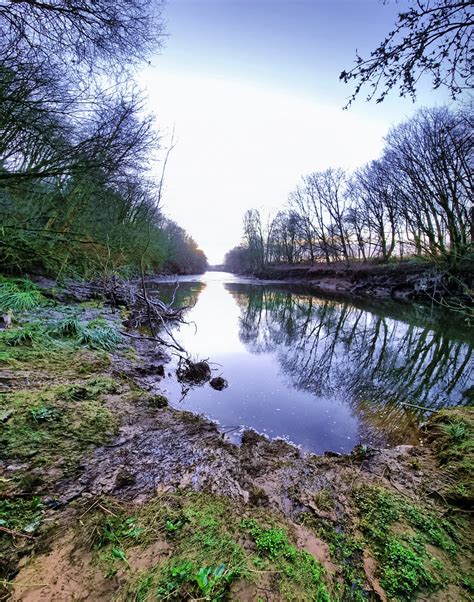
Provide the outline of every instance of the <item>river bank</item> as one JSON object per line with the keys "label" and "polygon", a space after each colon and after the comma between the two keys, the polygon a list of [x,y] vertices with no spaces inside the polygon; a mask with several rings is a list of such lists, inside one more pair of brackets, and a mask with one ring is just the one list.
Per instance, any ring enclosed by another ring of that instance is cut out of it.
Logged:
{"label": "river bank", "polygon": [[473,290],[474,284],[474,262],[464,262],[454,278],[426,261],[407,260],[388,264],[372,263],[354,263],[349,265],[344,262],[310,265],[282,265],[268,266],[263,269],[254,271],[253,276],[259,279],[283,281],[294,283],[303,283],[309,286],[315,291],[355,297],[388,299],[429,302],[458,298],[463,299],[465,288]]}
{"label": "river bank", "polygon": [[472,411],[456,409],[435,414],[421,433],[421,444],[383,450],[360,446],[350,454],[310,455],[281,440],[271,441],[252,431],[244,432],[241,445],[232,444],[213,422],[169,406],[160,389],[170,376],[170,351],[126,328],[128,309],[63,291],[42,291],[32,288],[37,302],[30,310],[18,313],[13,327],[3,332],[0,342],[1,379],[0,440],[0,560],[5,598],[16,600],[128,600],[167,599],[300,600],[469,599],[468,567],[470,550],[469,515],[465,511],[472,499]]}

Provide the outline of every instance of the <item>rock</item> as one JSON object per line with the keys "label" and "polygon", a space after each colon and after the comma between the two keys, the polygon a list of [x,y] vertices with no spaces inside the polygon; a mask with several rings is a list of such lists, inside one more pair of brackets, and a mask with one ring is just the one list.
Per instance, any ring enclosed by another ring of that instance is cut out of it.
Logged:
{"label": "rock", "polygon": [[0,412],[0,422],[7,422],[11,417],[14,413],[14,411],[12,410],[7,410],[3,412]]}
{"label": "rock", "polygon": [[165,396],[161,395],[155,395],[148,400],[149,405],[155,408],[161,409],[162,408],[167,407],[169,403],[167,398]]}
{"label": "rock", "polygon": [[224,378],[220,377],[216,377],[210,380],[210,382],[211,387],[215,389],[220,391],[228,387],[228,383]]}
{"label": "rock", "polygon": [[324,454],[325,457],[341,458],[344,455],[340,453],[332,451],[325,451]]}

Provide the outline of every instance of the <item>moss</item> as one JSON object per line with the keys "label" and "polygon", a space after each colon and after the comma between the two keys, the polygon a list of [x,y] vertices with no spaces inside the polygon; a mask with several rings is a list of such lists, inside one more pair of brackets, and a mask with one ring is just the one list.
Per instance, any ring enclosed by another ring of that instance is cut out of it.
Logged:
{"label": "moss", "polygon": [[109,440],[117,428],[117,420],[103,404],[102,394],[105,383],[94,380],[83,386],[57,387],[53,389],[48,388],[35,392],[20,392],[0,395],[0,409],[14,412],[10,418],[2,427],[0,434],[0,457],[4,460],[28,460],[30,467],[49,465],[59,462],[66,471],[73,469],[79,457],[88,446],[101,444]]}
{"label": "moss", "polygon": [[149,398],[148,402],[151,407],[160,409],[168,406],[169,403],[167,398],[163,395],[156,395],[150,398]]}
{"label": "moss", "polygon": [[428,435],[427,439],[435,451],[440,467],[439,484],[443,496],[449,501],[470,507],[474,502],[474,481],[472,477],[474,473],[474,410],[470,408],[456,408],[440,411],[429,420],[427,428]]}

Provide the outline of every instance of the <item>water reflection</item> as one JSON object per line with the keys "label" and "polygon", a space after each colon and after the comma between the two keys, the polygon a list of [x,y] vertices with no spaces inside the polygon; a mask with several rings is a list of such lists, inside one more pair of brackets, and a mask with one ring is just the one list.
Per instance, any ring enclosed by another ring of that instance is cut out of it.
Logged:
{"label": "water reflection", "polygon": [[[336,392],[342,396],[360,418],[365,430],[375,437],[374,429],[382,429],[395,441],[415,418],[406,403],[434,409],[455,404],[469,404],[473,375],[472,346],[468,343],[469,335],[461,334],[461,326],[458,338],[453,338],[455,328],[443,328],[443,323],[425,309],[379,303],[379,313],[334,300],[316,298],[312,295],[279,290],[271,287],[227,284],[227,288],[241,309],[240,337],[252,353],[276,352],[279,364],[295,388],[312,392],[315,396],[333,396]],[[405,321],[390,317],[390,309],[396,313],[403,309]],[[419,324],[409,323],[415,316]]]}
{"label": "water reflection", "polygon": [[[192,324],[183,326],[174,334],[194,357],[210,358],[230,383],[228,389],[220,392],[206,386],[189,392],[182,404],[186,409],[206,414],[226,427],[240,425],[251,427],[272,437],[283,436],[317,453],[325,450],[348,451],[357,443],[386,444],[415,443],[418,437],[417,426],[424,412],[402,404],[408,403],[435,409],[449,404],[469,404],[469,387],[472,395],[473,375],[472,332],[424,307],[378,302],[360,304],[316,297],[305,288],[251,284],[231,276],[213,273],[196,282],[180,280],[179,303],[192,306],[187,315]],[[167,378],[165,386],[170,399],[180,399],[180,384]],[[174,285],[160,283],[160,294],[173,295]]]}

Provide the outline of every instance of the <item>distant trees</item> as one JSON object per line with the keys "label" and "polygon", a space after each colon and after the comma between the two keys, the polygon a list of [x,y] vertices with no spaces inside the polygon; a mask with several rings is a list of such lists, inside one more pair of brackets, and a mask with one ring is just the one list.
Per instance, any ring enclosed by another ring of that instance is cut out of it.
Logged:
{"label": "distant trees", "polygon": [[441,86],[447,86],[454,100],[465,88],[472,88],[472,27],[474,23],[474,2],[470,0],[410,0],[410,6],[406,11],[400,12],[394,29],[390,31],[381,44],[365,59],[356,54],[356,66],[340,74],[340,79],[346,83],[353,82],[357,85],[348,105],[354,100],[365,85],[369,87],[368,100],[375,98],[380,103],[393,88],[398,86],[400,96],[410,96],[414,101],[419,78],[425,74],[430,75],[435,89]]}
{"label": "distant trees", "polygon": [[395,127],[389,132],[381,158],[362,167],[350,175],[339,169],[332,168],[304,176],[290,195],[286,206],[264,228],[258,211],[250,210],[245,214],[243,244],[229,253],[226,259],[227,268],[237,271],[252,271],[270,263],[308,263],[378,259],[386,261],[393,257],[416,255],[427,257],[455,271],[461,261],[473,252],[474,232],[472,199],[474,195],[472,169],[472,121],[468,107],[453,111],[446,108],[422,109],[411,119]]}
{"label": "distant trees", "polygon": [[160,143],[151,117],[145,113],[143,99],[133,83],[133,67],[162,45],[163,34],[160,0],[95,0],[4,0],[0,5],[0,222],[0,262],[4,270],[25,270],[90,276],[100,270],[135,271],[143,267],[148,270],[173,269],[178,271],[205,270],[206,258],[185,231],[160,215],[161,185],[151,174],[152,158]]}

